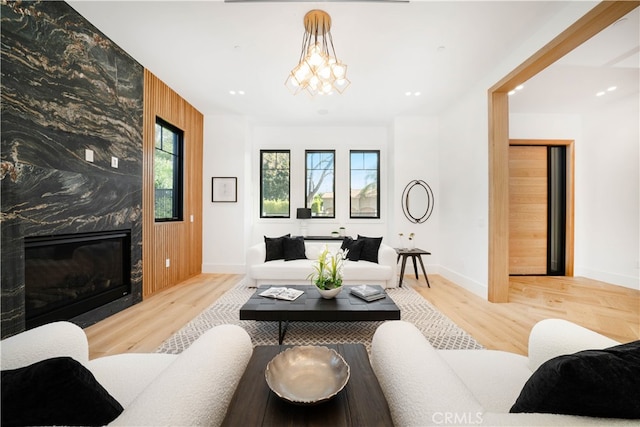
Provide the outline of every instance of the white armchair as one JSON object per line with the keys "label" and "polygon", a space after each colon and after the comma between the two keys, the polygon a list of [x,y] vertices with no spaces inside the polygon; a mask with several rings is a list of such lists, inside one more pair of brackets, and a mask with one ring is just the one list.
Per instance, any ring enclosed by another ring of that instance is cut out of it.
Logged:
{"label": "white armchair", "polygon": [[219,425],[224,418],[228,404],[252,354],[252,345],[249,335],[240,327],[233,325],[223,325],[215,327],[203,334],[187,349],[179,355],[129,353],[88,360],[88,342],[83,330],[70,322],[54,322],[16,335],[0,342],[2,370],[21,368],[46,359],[65,356],[72,357],[90,370],[96,379],[125,409],[120,416],[113,421],[112,425],[194,426],[203,425]]}
{"label": "white armchair", "polygon": [[527,381],[541,364],[554,357],[589,349],[600,349],[615,346],[619,343],[573,323],[558,319],[546,319],[535,325],[529,337],[529,357],[501,351],[489,350],[437,350],[433,348],[419,330],[412,324],[401,321],[386,322],[377,329],[372,340],[371,351],[371,364],[388,401],[395,426],[454,425],[524,426],[591,425],[638,425],[638,420],[614,418],[602,418],[544,413],[509,413]]}

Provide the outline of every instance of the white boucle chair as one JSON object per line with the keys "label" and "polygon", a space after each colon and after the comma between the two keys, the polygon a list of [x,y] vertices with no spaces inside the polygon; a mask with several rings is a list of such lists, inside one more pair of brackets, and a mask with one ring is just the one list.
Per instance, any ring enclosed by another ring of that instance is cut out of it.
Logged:
{"label": "white boucle chair", "polygon": [[524,385],[535,370],[546,361],[554,357],[589,349],[601,349],[614,346],[620,343],[568,321],[557,319],[547,319],[536,324],[530,333],[529,344],[529,357],[502,351],[488,350],[435,350],[421,332],[411,323],[400,321],[385,322],[376,331],[372,339],[371,350],[371,364],[389,404],[395,426],[458,425],[511,426],[597,426],[638,425],[638,420],[601,418],[537,413],[509,413]]}
{"label": "white boucle chair", "polygon": [[88,342],[83,329],[69,322],[55,322],[23,332],[0,342],[1,364],[3,370],[24,367],[39,361],[55,357],[69,356],[86,366],[93,374],[98,382],[124,407],[124,411],[110,425],[188,426],[219,425],[224,418],[227,407],[252,353],[252,345],[249,335],[241,327],[233,325],[220,325],[204,333],[192,345],[179,355],[130,353],[103,357],[92,360],[88,358]]}

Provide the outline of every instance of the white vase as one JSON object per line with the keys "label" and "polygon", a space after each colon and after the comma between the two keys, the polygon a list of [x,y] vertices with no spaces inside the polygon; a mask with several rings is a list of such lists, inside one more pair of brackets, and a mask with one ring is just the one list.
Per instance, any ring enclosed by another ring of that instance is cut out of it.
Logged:
{"label": "white vase", "polygon": [[336,297],[340,292],[342,290],[342,286],[339,287],[326,290],[323,290],[318,288],[318,290],[323,299],[332,299]]}
{"label": "white vase", "polygon": [[413,239],[409,239],[408,241],[408,245],[407,248],[411,250],[415,249],[415,241]]}

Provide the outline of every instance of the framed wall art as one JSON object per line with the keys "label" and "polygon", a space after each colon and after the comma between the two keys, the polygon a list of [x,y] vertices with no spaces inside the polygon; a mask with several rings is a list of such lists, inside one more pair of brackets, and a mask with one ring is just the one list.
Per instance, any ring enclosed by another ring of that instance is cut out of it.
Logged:
{"label": "framed wall art", "polygon": [[212,177],[212,202],[237,202],[237,177]]}

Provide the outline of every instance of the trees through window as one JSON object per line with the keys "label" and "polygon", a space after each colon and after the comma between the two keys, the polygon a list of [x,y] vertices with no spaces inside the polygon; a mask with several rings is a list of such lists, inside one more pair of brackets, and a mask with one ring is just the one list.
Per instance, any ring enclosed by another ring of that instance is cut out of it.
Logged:
{"label": "trees through window", "polygon": [[307,150],[305,153],[306,160],[305,173],[306,178],[305,201],[305,208],[311,208],[312,213],[312,217],[335,218],[335,150],[327,150],[317,151]]}
{"label": "trees through window", "polygon": [[380,150],[365,150],[361,151],[353,150],[350,153],[350,218],[380,218],[380,195],[379,191],[380,173]]}
{"label": "trees through window", "polygon": [[181,221],[183,217],[183,131],[159,118],[156,118],[155,131],[154,172],[155,201],[154,205],[155,213],[155,221]]}
{"label": "trees through window", "polygon": [[260,150],[260,167],[261,171],[260,188],[260,214],[261,218],[268,218],[273,217],[288,218],[290,215],[290,150]]}

